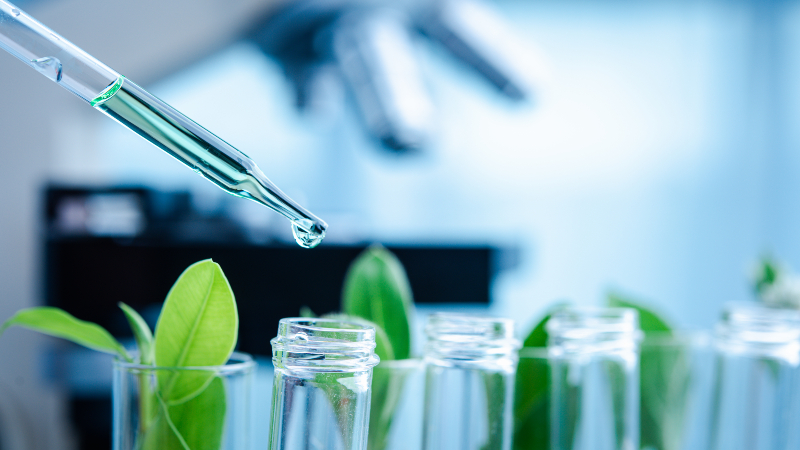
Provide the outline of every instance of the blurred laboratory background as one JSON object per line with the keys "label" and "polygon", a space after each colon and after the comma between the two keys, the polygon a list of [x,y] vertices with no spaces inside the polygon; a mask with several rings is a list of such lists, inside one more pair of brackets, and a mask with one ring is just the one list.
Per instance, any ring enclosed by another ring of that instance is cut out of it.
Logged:
{"label": "blurred laboratory background", "polygon": [[[322,313],[336,309],[346,265],[369,243],[380,242],[394,250],[406,266],[422,314],[439,309],[481,311],[516,318],[523,333],[557,300],[599,305],[611,289],[646,301],[680,328],[711,328],[726,302],[752,300],[751,272],[759,258],[767,253],[800,270],[800,109],[800,2],[788,0],[501,0],[487,1],[139,0],[17,0],[17,6],[253,158],[275,184],[330,225],[326,240],[313,251],[295,246],[288,221],[263,206],[231,196],[7,54],[0,53],[0,321],[24,307],[51,303],[125,334],[116,301],[125,300],[153,319],[172,281],[188,263],[211,256],[227,271],[243,313],[242,350],[266,356],[280,316],[297,314],[303,305]],[[109,376],[96,376],[108,363],[30,331],[13,328],[0,336],[0,450],[107,448]]]}

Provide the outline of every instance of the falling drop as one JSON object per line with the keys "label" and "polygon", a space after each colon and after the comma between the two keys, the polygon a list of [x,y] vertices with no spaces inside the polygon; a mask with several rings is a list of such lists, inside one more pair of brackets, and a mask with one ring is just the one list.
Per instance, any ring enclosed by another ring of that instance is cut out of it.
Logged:
{"label": "falling drop", "polygon": [[45,57],[30,61],[39,72],[56,82],[60,82],[62,78],[62,65],[59,59],[54,57]]}
{"label": "falling drop", "polygon": [[305,248],[314,248],[325,238],[325,230],[321,230],[308,219],[303,219],[292,223],[292,228],[293,234],[298,245]]}
{"label": "falling drop", "polygon": [[14,16],[17,17],[20,15],[20,11],[18,9],[14,8],[11,11]]}

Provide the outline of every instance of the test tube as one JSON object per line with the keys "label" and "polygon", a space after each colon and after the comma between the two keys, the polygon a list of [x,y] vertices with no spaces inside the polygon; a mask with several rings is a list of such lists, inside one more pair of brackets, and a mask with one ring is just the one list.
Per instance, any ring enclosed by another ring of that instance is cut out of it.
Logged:
{"label": "test tube", "polygon": [[546,326],[549,336],[548,349],[551,360],[551,450],[639,450],[639,345],[641,334],[638,324],[638,314],[634,309],[618,308],[571,308],[555,312]]}
{"label": "test tube", "polygon": [[288,197],[269,180],[255,163],[243,153],[60,36],[6,0],[0,0],[0,47],[60,85],[97,109],[174,157],[230,194],[255,201],[276,211],[291,221],[293,233],[298,244],[308,248],[316,246],[325,236],[327,224]]}
{"label": "test tube", "polygon": [[800,312],[794,310],[771,308],[749,304],[738,304],[727,307],[717,327],[715,340],[716,354],[716,382],[712,407],[711,444],[709,448],[713,450],[784,450],[800,448],[797,433],[800,416],[797,385],[800,365]]}
{"label": "test tube", "polygon": [[505,319],[443,313],[430,315],[425,329],[427,337],[425,353],[426,377],[423,434],[423,450],[509,450],[511,446],[514,377],[518,358],[517,351],[521,344],[514,337],[514,324],[512,320]]}
{"label": "test tube", "polygon": [[269,450],[366,450],[369,419],[372,372],[379,359],[375,354],[375,331],[373,327],[330,319],[287,318],[280,320],[277,337],[271,340],[275,372],[272,402],[272,415],[269,440]]}

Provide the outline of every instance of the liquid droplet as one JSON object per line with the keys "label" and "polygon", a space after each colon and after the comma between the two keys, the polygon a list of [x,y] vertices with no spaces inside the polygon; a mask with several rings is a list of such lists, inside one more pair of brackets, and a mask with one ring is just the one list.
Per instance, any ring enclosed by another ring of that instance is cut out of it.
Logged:
{"label": "liquid droplet", "polygon": [[62,78],[62,65],[59,59],[54,57],[44,57],[31,61],[36,69],[41,73],[56,82],[60,82]]}
{"label": "liquid droplet", "polygon": [[14,8],[11,11],[14,16],[17,17],[22,13],[18,10],[19,9]]}
{"label": "liquid droplet", "polygon": [[292,229],[295,240],[301,247],[308,248],[312,248],[318,245],[325,237],[325,230],[319,230],[309,219],[301,219],[300,223],[302,227],[295,223],[292,224]]}

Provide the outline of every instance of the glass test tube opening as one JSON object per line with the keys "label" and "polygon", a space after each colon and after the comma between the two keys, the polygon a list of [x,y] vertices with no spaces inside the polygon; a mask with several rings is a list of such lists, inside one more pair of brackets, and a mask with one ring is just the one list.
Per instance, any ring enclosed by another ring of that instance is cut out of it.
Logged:
{"label": "glass test tube opening", "polygon": [[514,337],[514,322],[508,319],[452,314],[435,314],[429,317],[425,330],[428,339],[425,350],[426,376],[423,439],[424,448],[428,450],[503,450],[511,448],[512,417],[514,377],[520,344]]}
{"label": "glass test tube opening", "polygon": [[551,359],[552,388],[551,395],[551,440],[553,450],[637,450],[639,445],[639,346],[642,335],[638,323],[638,314],[634,309],[618,308],[567,308],[554,313],[546,326],[549,336],[548,347]]}
{"label": "glass test tube opening", "polygon": [[716,346],[721,350],[731,354],[743,354],[759,357],[769,357],[782,360],[791,365],[800,365],[800,312],[787,309],[765,307],[753,304],[731,304],[726,307],[716,328]]}
{"label": "glass test tube opening", "polygon": [[800,312],[795,310],[763,307],[755,304],[733,304],[726,308],[717,327],[715,340],[716,356],[715,392],[712,407],[711,450],[783,450],[800,447],[800,435],[796,426],[800,417],[800,394],[797,384],[800,373]]}
{"label": "glass test tube opening", "polygon": [[269,449],[274,450],[304,449],[366,450],[370,404],[372,369],[380,360],[375,354],[375,328],[368,326],[331,319],[288,318],[280,320],[277,338],[271,340],[275,370]]}

